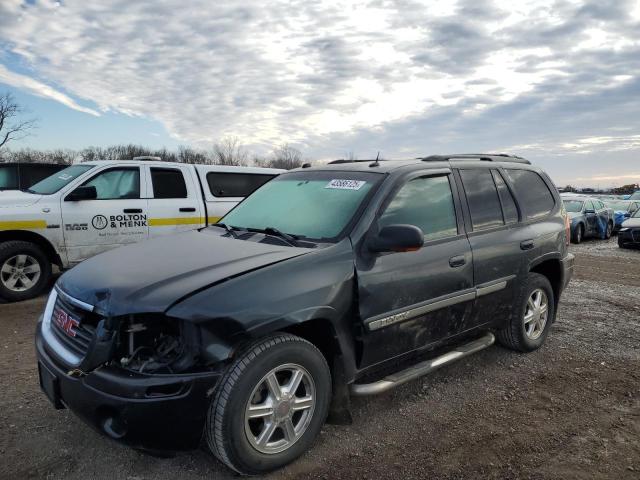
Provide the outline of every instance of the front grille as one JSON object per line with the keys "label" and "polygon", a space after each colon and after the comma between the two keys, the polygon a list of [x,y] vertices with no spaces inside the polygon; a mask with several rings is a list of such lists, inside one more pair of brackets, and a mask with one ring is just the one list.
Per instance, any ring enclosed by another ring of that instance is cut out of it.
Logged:
{"label": "front grille", "polygon": [[635,242],[640,242],[640,229],[635,229],[631,231],[632,240]]}
{"label": "front grille", "polygon": [[62,346],[77,356],[83,358],[87,353],[91,342],[95,333],[95,328],[96,320],[93,314],[77,307],[64,299],[62,295],[58,295],[53,310],[51,322],[51,329],[54,335]]}

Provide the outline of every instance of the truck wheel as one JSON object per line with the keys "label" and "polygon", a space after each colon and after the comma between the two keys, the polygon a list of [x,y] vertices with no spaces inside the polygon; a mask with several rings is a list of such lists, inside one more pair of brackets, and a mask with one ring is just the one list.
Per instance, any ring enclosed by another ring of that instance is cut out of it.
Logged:
{"label": "truck wheel", "polygon": [[33,298],[40,294],[49,283],[51,276],[51,265],[48,259],[40,247],[32,243],[24,241],[8,241],[0,244],[0,297],[11,302]]}
{"label": "truck wheel", "polygon": [[508,325],[503,329],[497,332],[497,339],[503,346],[517,351],[528,352],[538,349],[544,342],[548,334],[555,312],[554,294],[550,282],[545,276],[535,273],[529,273],[527,281],[520,298],[516,305],[520,306],[513,315]]}
{"label": "truck wheel", "polygon": [[575,229],[572,236],[572,242],[576,244],[580,244],[581,243],[583,238],[584,238],[584,227],[582,224],[578,224]]}
{"label": "truck wheel", "polygon": [[216,457],[232,469],[242,474],[255,475],[275,470],[291,462],[311,447],[327,416],[331,397],[331,376],[326,360],[320,351],[308,341],[290,334],[277,334],[254,342],[238,356],[228,369],[217,386],[214,398],[210,405],[205,429],[208,446]]}

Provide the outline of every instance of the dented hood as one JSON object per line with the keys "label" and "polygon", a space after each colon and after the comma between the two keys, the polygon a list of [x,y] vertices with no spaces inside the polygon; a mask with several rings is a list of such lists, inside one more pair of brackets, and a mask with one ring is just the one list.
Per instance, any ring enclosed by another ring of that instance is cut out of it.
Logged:
{"label": "dented hood", "polygon": [[[215,227],[198,231],[192,231],[146,241],[112,250],[82,262],[60,278],[57,285],[63,292],[83,302],[93,305],[98,313],[109,316],[149,312],[163,312],[173,305],[191,294],[242,274],[307,253],[309,249],[266,244],[223,237]],[[252,292],[246,292],[248,298]]]}

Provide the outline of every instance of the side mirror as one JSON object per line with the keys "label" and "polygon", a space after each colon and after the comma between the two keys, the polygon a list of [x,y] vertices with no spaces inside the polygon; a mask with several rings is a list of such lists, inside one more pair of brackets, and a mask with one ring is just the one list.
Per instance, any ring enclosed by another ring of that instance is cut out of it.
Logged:
{"label": "side mirror", "polygon": [[68,195],[65,199],[65,201],[72,201],[93,200],[97,199],[97,191],[95,186],[79,186]]}
{"label": "side mirror", "polygon": [[630,218],[633,212],[625,212],[624,215],[625,218]]}
{"label": "side mirror", "polygon": [[586,214],[594,214],[596,213],[595,210],[591,209],[587,209],[583,212]]}
{"label": "side mirror", "polygon": [[369,250],[375,252],[407,252],[419,250],[424,245],[424,235],[421,229],[412,225],[398,224],[383,227],[376,236],[371,239],[368,246]]}

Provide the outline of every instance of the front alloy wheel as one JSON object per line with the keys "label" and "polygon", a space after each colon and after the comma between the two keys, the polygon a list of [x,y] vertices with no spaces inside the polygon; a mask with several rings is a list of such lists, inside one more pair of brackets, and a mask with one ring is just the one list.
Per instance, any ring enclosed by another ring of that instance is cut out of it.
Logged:
{"label": "front alloy wheel", "polygon": [[256,341],[239,351],[216,387],[216,393],[209,407],[205,431],[208,445],[215,456],[229,467],[240,473],[254,475],[267,473],[288,464],[310,448],[319,433],[328,413],[331,396],[332,378],[325,357],[315,346],[305,339],[286,333],[277,333]]}
{"label": "front alloy wheel", "polygon": [[252,393],[245,410],[245,432],[249,441],[255,449],[262,453],[269,454],[279,453],[291,447],[306,431],[313,414],[315,403],[315,385],[309,373],[301,365],[287,364],[275,368],[262,378]]}
{"label": "front alloy wheel", "polygon": [[41,269],[37,260],[30,255],[24,254],[18,254],[7,259],[0,269],[0,280],[5,288],[13,292],[22,292],[27,291],[35,286],[40,278],[41,273]]}

